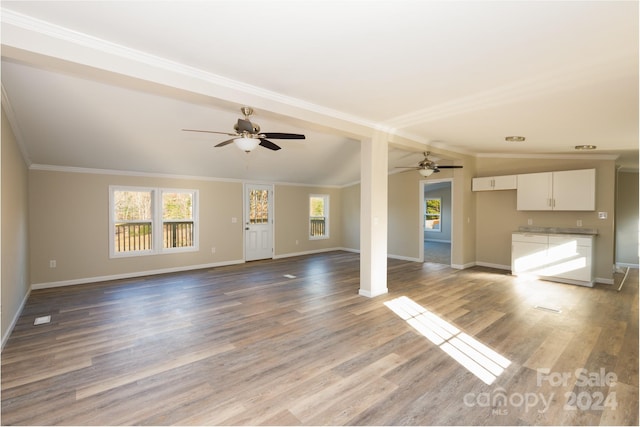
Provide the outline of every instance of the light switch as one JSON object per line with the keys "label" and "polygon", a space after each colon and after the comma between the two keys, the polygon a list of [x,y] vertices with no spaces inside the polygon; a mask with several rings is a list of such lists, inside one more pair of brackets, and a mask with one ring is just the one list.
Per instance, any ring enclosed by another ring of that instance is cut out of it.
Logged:
{"label": "light switch", "polygon": [[601,219],[607,219],[607,212],[598,212],[598,218]]}

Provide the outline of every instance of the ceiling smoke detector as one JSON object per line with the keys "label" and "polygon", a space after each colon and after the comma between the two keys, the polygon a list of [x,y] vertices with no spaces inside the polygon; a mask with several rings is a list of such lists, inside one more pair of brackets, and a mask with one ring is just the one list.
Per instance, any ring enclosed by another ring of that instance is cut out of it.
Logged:
{"label": "ceiling smoke detector", "polygon": [[506,138],[505,136],[505,141],[510,142],[521,142],[525,141],[525,137],[523,136],[507,136]]}

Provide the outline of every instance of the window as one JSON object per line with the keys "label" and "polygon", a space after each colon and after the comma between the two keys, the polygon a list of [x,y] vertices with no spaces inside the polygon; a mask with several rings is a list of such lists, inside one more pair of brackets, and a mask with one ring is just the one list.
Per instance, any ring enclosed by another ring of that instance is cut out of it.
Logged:
{"label": "window", "polygon": [[128,187],[122,187],[110,186],[110,257],[116,257],[198,250],[197,239],[197,198],[198,192],[194,190],[184,190]]}
{"label": "window", "polygon": [[269,190],[263,189],[254,189],[250,191],[249,198],[249,224],[267,224],[269,221]]}
{"label": "window", "polygon": [[309,200],[309,209],[310,239],[325,239],[329,238],[329,195],[310,195]]}
{"label": "window", "polygon": [[441,231],[441,198],[425,198],[425,231]]}
{"label": "window", "polygon": [[194,192],[188,191],[172,191],[162,190],[163,234],[163,249],[173,248],[194,247],[194,219],[193,212]]}

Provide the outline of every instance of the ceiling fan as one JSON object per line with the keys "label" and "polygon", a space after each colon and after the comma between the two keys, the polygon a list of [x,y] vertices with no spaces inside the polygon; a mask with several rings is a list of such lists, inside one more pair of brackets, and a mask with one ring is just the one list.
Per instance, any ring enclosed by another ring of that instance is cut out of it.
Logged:
{"label": "ceiling fan", "polygon": [[461,168],[464,166],[440,166],[434,161],[429,159],[430,152],[425,152],[422,154],[426,157],[418,163],[418,166],[402,167],[395,167],[397,168],[401,168],[417,170],[421,175],[425,177],[429,176],[433,173],[437,173],[440,172],[440,169],[453,168]]}
{"label": "ceiling fan", "polygon": [[222,147],[234,142],[242,150],[248,153],[259,145],[272,150],[280,150],[281,147],[266,138],[277,139],[305,139],[305,135],[300,134],[282,133],[260,133],[260,126],[254,123],[250,122],[249,118],[254,112],[252,108],[244,106],[240,109],[245,119],[240,118],[234,126],[235,133],[212,131],[208,130],[186,129],[181,129],[184,131],[210,133],[228,135],[233,137],[214,146],[217,147]]}

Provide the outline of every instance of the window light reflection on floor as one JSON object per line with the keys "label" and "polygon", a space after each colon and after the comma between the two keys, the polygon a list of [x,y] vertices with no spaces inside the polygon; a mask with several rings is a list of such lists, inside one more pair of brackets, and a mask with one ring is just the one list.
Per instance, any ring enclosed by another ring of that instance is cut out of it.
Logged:
{"label": "window light reflection on floor", "polygon": [[434,344],[438,346],[460,364],[488,385],[492,384],[496,379],[511,363],[510,361],[445,320],[431,312],[406,296],[403,296],[384,303],[391,310]]}

